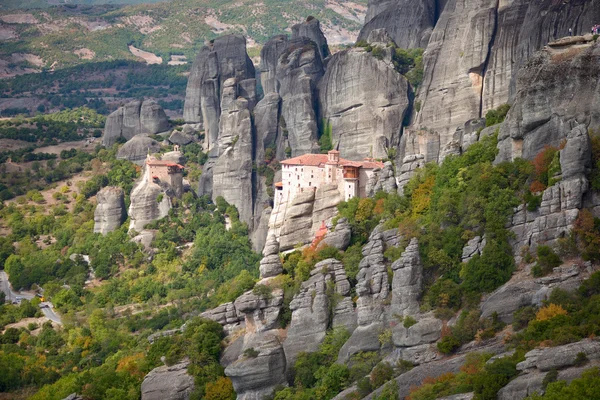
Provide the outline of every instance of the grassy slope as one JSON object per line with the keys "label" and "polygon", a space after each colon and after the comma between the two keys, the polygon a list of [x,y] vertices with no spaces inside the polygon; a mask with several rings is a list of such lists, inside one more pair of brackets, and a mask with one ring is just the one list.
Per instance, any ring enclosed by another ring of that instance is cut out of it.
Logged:
{"label": "grassy slope", "polygon": [[[301,21],[309,15],[313,15],[320,19],[325,26],[335,26],[356,32],[361,26],[326,7],[326,0],[174,0],[165,3],[130,5],[121,7],[109,6],[71,6],[28,10],[39,22],[35,24],[0,23],[0,28],[14,29],[18,34],[20,39],[1,42],[0,47],[0,58],[10,61],[10,55],[16,53],[28,53],[41,56],[48,68],[55,63],[56,68],[90,61],[94,62],[115,59],[134,59],[126,46],[131,43],[140,48],[157,54],[168,60],[170,54],[184,54],[191,60],[205,41],[227,32],[245,33],[251,42],[263,43],[272,35],[285,32],[293,24]],[[96,56],[91,60],[83,60],[73,52],[83,48],[93,51]],[[219,31],[206,23],[206,16],[212,16],[222,25]],[[90,29],[90,23],[103,25],[103,29]],[[0,16],[15,13],[14,11],[0,11]],[[354,3],[366,5],[366,0],[359,0]]]}

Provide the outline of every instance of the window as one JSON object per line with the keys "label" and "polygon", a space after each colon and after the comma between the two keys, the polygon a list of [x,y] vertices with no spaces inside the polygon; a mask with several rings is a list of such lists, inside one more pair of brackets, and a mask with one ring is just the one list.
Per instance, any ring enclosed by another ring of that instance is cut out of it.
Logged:
{"label": "window", "polygon": [[299,189],[300,185],[299,182],[297,186]]}
{"label": "window", "polygon": [[298,170],[296,167],[295,169],[296,173]]}
{"label": "window", "polygon": [[312,186],[312,182],[309,182],[309,186]]}

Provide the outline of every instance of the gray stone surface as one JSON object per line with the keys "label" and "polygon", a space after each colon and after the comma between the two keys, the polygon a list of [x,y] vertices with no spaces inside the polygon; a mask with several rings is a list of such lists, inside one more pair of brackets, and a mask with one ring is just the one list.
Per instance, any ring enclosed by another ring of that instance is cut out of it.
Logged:
{"label": "gray stone surface", "polygon": [[162,107],[152,100],[144,101],[132,101],[119,108],[108,116],[106,120],[104,134],[102,144],[107,147],[111,147],[120,137],[128,140],[139,134],[156,134],[168,131],[170,127],[167,117]]}
{"label": "gray stone surface", "polygon": [[205,148],[210,149],[215,146],[219,135],[219,122],[221,114],[221,101],[220,94],[223,89],[223,84],[227,79],[236,78],[240,81],[255,78],[255,72],[254,67],[246,52],[246,39],[240,35],[225,35],[211,41],[201,49],[192,66],[188,80],[184,110],[184,118],[187,123],[204,123],[206,144]]}
{"label": "gray stone surface", "polygon": [[244,335],[243,351],[251,349],[259,353],[256,358],[242,353],[237,360],[230,364],[225,369],[225,373],[232,381],[238,400],[261,400],[266,396],[271,395],[275,387],[285,383],[285,373],[286,361],[284,352],[281,345],[281,342],[276,330],[249,334]]}
{"label": "gray stone surface", "polygon": [[196,137],[193,135],[184,131],[174,130],[169,137],[169,141],[173,144],[182,145],[186,145],[192,143],[196,140]]}
{"label": "gray stone surface", "polygon": [[327,224],[328,230],[322,242],[323,243],[343,251],[349,247],[351,240],[352,231],[347,219],[342,217],[337,222],[334,228],[332,223]]}
{"label": "gray stone surface", "polygon": [[241,221],[246,222],[251,230],[253,229],[253,188],[252,183],[253,147],[251,110],[250,106],[255,99],[251,95],[248,99],[241,96],[240,83],[233,78],[224,82],[223,87],[221,106],[222,112],[221,116],[218,141],[219,155],[212,170],[212,197],[214,201],[220,195],[229,203],[237,207]]}
{"label": "gray stone surface", "polygon": [[281,113],[289,132],[288,137],[293,157],[307,153],[318,152],[319,148],[317,143],[318,133],[317,115],[315,111],[317,102],[316,86],[324,72],[323,66],[318,46],[312,40],[303,37],[289,41],[287,48],[279,58],[276,70],[276,78],[282,100]]}
{"label": "gray stone surface", "polygon": [[276,289],[271,292],[271,297],[266,297],[254,294],[253,291],[246,292],[234,301],[234,305],[237,314],[243,315],[245,319],[246,334],[265,332],[279,327],[279,323],[278,319],[283,301],[283,289]]}
{"label": "gray stone surface", "polygon": [[95,223],[94,228],[94,233],[100,233],[104,235],[117,229],[121,226],[127,217],[123,189],[116,187],[105,187],[97,193],[96,197],[97,205],[94,214],[94,219]]}
{"label": "gray stone surface", "polygon": [[274,235],[270,235],[268,239],[263,250],[263,257],[260,263],[260,277],[264,279],[265,278],[273,277],[278,275],[283,272],[283,268],[279,254],[279,243]]}
{"label": "gray stone surface", "polygon": [[185,400],[189,399],[190,395],[194,388],[194,378],[188,374],[187,369],[189,362],[182,362],[171,366],[163,366],[153,369],[144,379],[141,386],[141,396],[142,400]]}
{"label": "gray stone surface", "polygon": [[510,282],[502,286],[490,295],[486,300],[481,303],[482,318],[490,318],[494,312],[498,313],[498,317],[503,321],[507,323],[512,323],[513,319],[513,313],[521,307],[532,305],[535,293],[541,288],[540,284],[536,283],[532,280],[526,280],[518,282]]}
{"label": "gray stone surface", "polygon": [[288,368],[292,367],[299,352],[315,352],[325,337],[330,320],[334,317],[330,313],[330,307],[334,294],[344,297],[350,295],[350,284],[348,280],[342,263],[334,259],[327,259],[316,264],[310,274],[310,278],[302,283],[299,294],[295,295],[289,306],[292,311],[292,318],[287,333],[287,339],[283,344]]}
{"label": "gray stone surface", "polygon": [[348,159],[361,160],[366,157],[383,158],[387,157],[387,149],[398,147],[400,139],[400,129],[409,106],[408,95],[408,83],[404,77],[396,71],[392,65],[384,60],[380,60],[360,47],[335,53],[328,62],[326,71],[318,86],[320,119],[328,121],[332,129],[332,140],[338,150]]}
{"label": "gray stone surface", "polygon": [[245,325],[245,317],[243,313],[237,311],[233,302],[232,302],[222,304],[215,308],[204,312],[200,315],[204,318],[210,319],[221,324],[226,332],[230,334],[244,327]]}
{"label": "gray stone surface", "polygon": [[156,153],[160,151],[160,143],[153,139],[147,136],[137,135],[126,142],[119,150],[117,154],[117,159],[124,159],[139,165],[143,165],[146,159],[148,154]]}
{"label": "gray stone surface", "polygon": [[[148,178],[149,170],[145,167],[143,176],[134,186],[130,195],[130,204],[128,214],[130,218],[130,224],[129,229],[141,232],[148,223],[161,219],[167,216],[171,206],[171,202],[168,188],[164,188],[154,182],[150,182]],[[158,201],[161,194],[162,196],[161,202]]]}
{"label": "gray stone surface", "polygon": [[312,40],[317,46],[321,60],[324,60],[331,55],[330,53],[326,38],[321,29],[319,20],[313,17],[309,17],[303,22],[292,26],[292,40],[301,38],[303,37]]}
{"label": "gray stone surface", "polygon": [[276,69],[279,58],[288,46],[289,37],[286,35],[276,35],[267,41],[261,50],[260,73],[261,71],[261,82],[265,96],[271,93],[277,93],[278,91],[276,76]]}
{"label": "gray stone surface", "polygon": [[423,268],[420,257],[417,238],[413,238],[399,259],[392,263],[393,276],[392,287],[392,291],[391,312],[402,316],[414,316],[419,313],[419,299],[422,290]]}
{"label": "gray stone surface", "polygon": [[417,323],[406,329],[401,323],[393,327],[392,332],[393,334],[392,339],[395,346],[400,347],[412,347],[436,342],[441,337],[442,321],[430,316],[422,318],[417,316]]}
{"label": "gray stone surface", "polygon": [[366,193],[368,197],[374,197],[376,193],[382,191],[388,193],[395,193],[397,190],[397,184],[393,165],[390,161],[386,161],[382,169],[378,169],[374,170],[374,173],[367,183],[366,188]]}
{"label": "gray stone surface", "polygon": [[369,0],[367,14],[364,25],[359,35],[358,40],[367,40],[372,32],[379,29],[385,29],[400,48],[425,48],[427,45],[436,20],[438,10],[435,0]]}

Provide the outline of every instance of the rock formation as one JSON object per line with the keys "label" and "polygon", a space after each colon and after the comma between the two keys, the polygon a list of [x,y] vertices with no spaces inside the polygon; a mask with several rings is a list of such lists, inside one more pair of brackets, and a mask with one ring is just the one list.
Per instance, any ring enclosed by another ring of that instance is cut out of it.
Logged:
{"label": "rock formation", "polygon": [[187,369],[189,362],[182,362],[171,366],[163,366],[153,369],[144,379],[141,386],[141,396],[142,400],[188,400],[194,388],[194,377],[188,374]]}
{"label": "rock formation", "polygon": [[398,148],[402,123],[409,106],[408,93],[408,83],[404,77],[396,71],[391,63],[377,58],[362,48],[354,48],[336,53],[328,62],[326,71],[318,86],[320,119],[325,124],[330,124],[332,133],[332,141],[340,152],[349,159],[360,160],[366,157],[387,158],[388,149]]}
{"label": "rock formation", "polygon": [[392,294],[391,311],[396,314],[403,316],[407,316],[414,315],[419,313],[419,299],[422,289],[422,278],[423,268],[420,257],[417,238],[413,238],[399,259],[392,263],[393,276],[392,287]]}
{"label": "rock formation", "polygon": [[[348,280],[342,263],[334,259],[327,259],[316,264],[310,275],[309,279],[303,282],[299,293],[295,296],[290,305],[292,312],[292,317],[287,334],[287,339],[283,344],[288,368],[292,367],[298,354],[303,351],[308,352],[316,351],[325,337],[327,329],[336,318],[341,319],[338,323],[350,329],[353,324],[352,318],[348,318],[348,310],[343,302],[339,302],[334,310],[334,316],[329,313],[335,294],[344,297],[348,296],[350,292],[350,284]],[[344,313],[335,315],[336,311]],[[345,301],[352,301],[346,297]]]}
{"label": "rock formation", "polygon": [[393,164],[389,161],[384,164],[383,169],[375,170],[374,175],[368,180],[366,188],[366,193],[368,197],[374,197],[376,193],[382,191],[388,193],[393,193],[397,191],[397,184],[395,176]]}
{"label": "rock formation", "polygon": [[331,223],[327,224],[328,231],[323,239],[322,243],[340,250],[346,250],[351,242],[351,233],[352,235],[351,227],[346,218],[340,218],[335,226]]}
{"label": "rock formation", "polygon": [[380,29],[385,29],[393,40],[400,48],[425,48],[428,44],[431,33],[436,22],[439,4],[434,0],[421,0],[417,1],[409,0],[369,0],[367,14],[365,19],[365,23],[359,35],[358,40],[367,40],[372,31]]}
{"label": "rock formation", "polygon": [[[237,82],[235,78],[231,78],[223,83],[221,106],[222,113],[220,121],[218,143],[219,155],[212,170],[212,194],[213,200],[220,196],[238,209],[240,220],[247,223],[251,230],[253,227],[253,208],[252,161],[253,151],[252,134],[251,107],[255,96],[241,97],[242,82]],[[255,81],[251,80],[254,85]]]}
{"label": "rock formation", "polygon": [[149,153],[150,154],[160,152],[160,144],[155,140],[146,136],[138,135],[127,141],[119,150],[117,154],[117,159],[125,159],[139,165],[143,165]]}
{"label": "rock formation", "polygon": [[279,254],[279,244],[275,236],[271,235],[268,239],[264,248],[263,253],[263,257],[260,263],[260,278],[267,278],[277,276],[283,272],[283,268]]}
{"label": "rock formation", "polygon": [[147,134],[152,135],[168,131],[170,127],[167,116],[161,106],[154,101],[148,100],[144,101],[132,101],[119,108],[108,116],[106,120],[102,145],[108,147],[112,146],[120,138],[128,140],[139,134]]}
{"label": "rock formation", "polygon": [[121,226],[127,217],[123,189],[116,187],[105,187],[96,194],[97,205],[94,214],[94,233],[100,233],[104,235],[117,229]]}
{"label": "rock formation", "polygon": [[130,217],[130,225],[129,229],[141,232],[148,223],[161,219],[167,216],[171,208],[170,189],[153,182],[148,179],[149,169],[144,167],[144,173],[142,177],[133,188],[130,197],[131,201],[128,214]]}
{"label": "rock formation", "polygon": [[246,52],[246,41],[244,37],[239,35],[226,35],[213,40],[201,49],[194,62],[189,76],[184,107],[184,120],[189,123],[198,123],[203,122],[205,130],[206,149],[210,149],[216,145],[219,135],[219,124],[221,113],[221,100],[220,93],[224,90],[223,83],[230,78],[235,78],[239,81],[247,79],[253,79],[255,75],[254,67]]}
{"label": "rock formation", "polygon": [[289,39],[287,35],[277,35],[268,40],[261,50],[261,59],[260,64],[261,78],[261,82],[265,95],[272,93],[277,93],[278,91],[277,83],[275,74],[279,58],[287,48]]}
{"label": "rock formation", "polygon": [[318,128],[316,108],[317,103],[316,86],[324,72],[320,51],[316,43],[305,37],[290,40],[284,53],[280,56],[276,69],[276,77],[280,95],[282,99],[281,113],[288,131],[288,137],[293,157],[307,153],[318,152]]}
{"label": "rock formation", "polygon": [[316,44],[321,60],[323,61],[330,56],[330,53],[326,38],[321,29],[319,20],[310,16],[303,22],[292,26],[292,40],[302,38],[302,37],[310,39]]}

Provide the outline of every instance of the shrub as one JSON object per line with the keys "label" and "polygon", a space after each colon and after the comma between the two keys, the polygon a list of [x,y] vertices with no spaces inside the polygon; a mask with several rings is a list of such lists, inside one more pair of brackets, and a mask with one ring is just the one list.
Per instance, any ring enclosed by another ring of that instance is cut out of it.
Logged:
{"label": "shrub", "polygon": [[378,388],[393,377],[394,371],[393,367],[389,364],[385,362],[382,362],[377,364],[371,373],[370,378],[371,384],[373,388]]}
{"label": "shrub", "polygon": [[526,306],[519,309],[513,313],[513,328],[515,331],[520,330],[527,327],[528,323],[536,318],[536,308],[532,306]]}
{"label": "shrub", "polygon": [[374,400],[397,400],[399,397],[399,392],[398,385],[396,381],[393,380],[387,383],[386,383],[382,390],[380,394],[374,397]]}
{"label": "shrub", "polygon": [[455,336],[451,335],[443,337],[437,344],[437,347],[440,352],[444,354],[450,354],[460,347],[461,343],[460,342]]}
{"label": "shrub", "polygon": [[475,399],[482,400],[496,400],[497,392],[509,382],[518,372],[516,368],[517,362],[510,358],[500,358],[490,363],[486,364],[483,371],[475,376],[473,380],[473,386],[475,394]]}
{"label": "shrub", "polygon": [[580,367],[588,363],[589,360],[586,353],[582,352],[578,352],[580,353],[577,353],[574,363],[574,365]]}
{"label": "shrub", "polygon": [[558,371],[555,369],[551,369],[545,376],[542,382],[542,388],[545,389],[551,383],[556,381],[558,377]]}
{"label": "shrub", "polygon": [[536,321],[546,321],[556,317],[560,315],[567,315],[567,312],[562,306],[554,304],[550,304],[543,307],[536,313]]}
{"label": "shrub", "polygon": [[487,112],[485,117],[486,121],[486,127],[492,126],[503,122],[507,114],[510,109],[510,104],[504,104],[496,108]]}
{"label": "shrub", "polygon": [[403,326],[408,329],[409,328],[414,325],[417,324],[417,320],[411,316],[406,316],[403,321]]}
{"label": "shrub", "polygon": [[244,356],[248,357],[249,358],[254,358],[258,357],[259,354],[260,353],[253,348],[251,347],[244,350]]}

